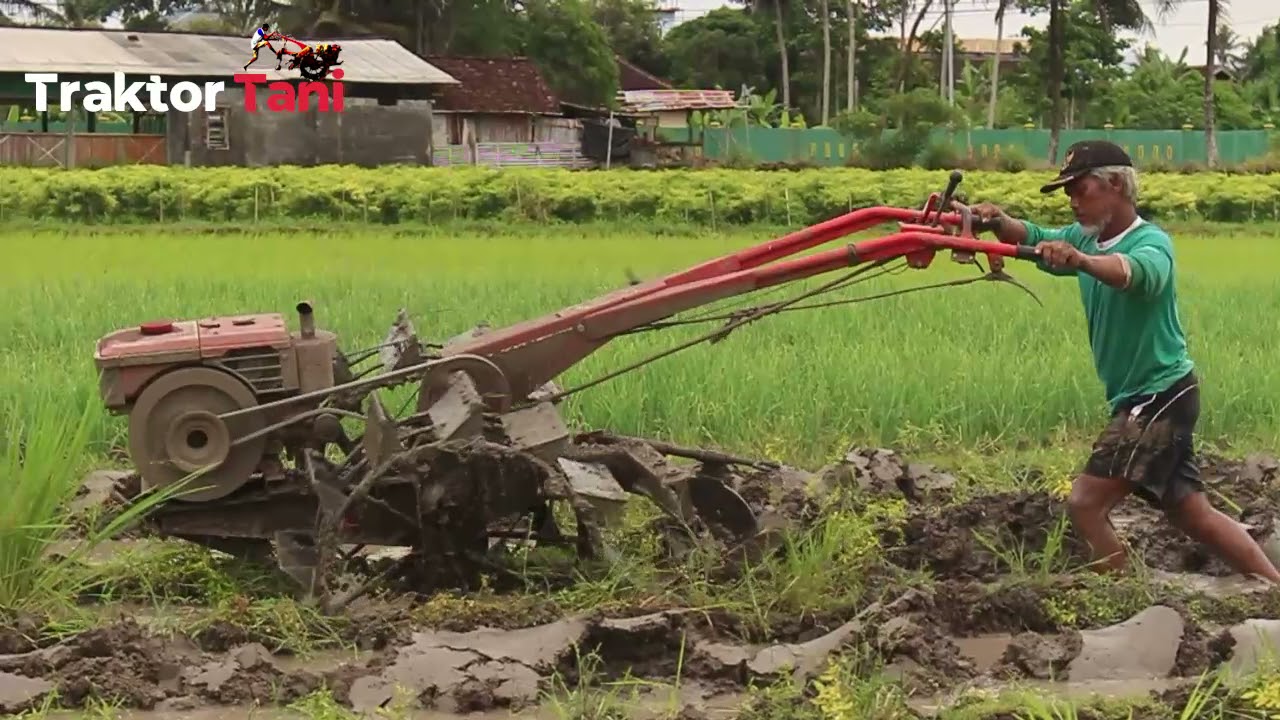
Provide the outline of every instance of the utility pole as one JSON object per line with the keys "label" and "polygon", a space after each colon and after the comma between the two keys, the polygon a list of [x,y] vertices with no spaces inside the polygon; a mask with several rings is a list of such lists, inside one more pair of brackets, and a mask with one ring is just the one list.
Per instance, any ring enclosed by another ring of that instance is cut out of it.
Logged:
{"label": "utility pole", "polygon": [[944,35],[942,52],[941,91],[942,97],[947,100],[949,104],[954,105],[954,66],[952,14],[954,0],[943,0],[944,12]]}

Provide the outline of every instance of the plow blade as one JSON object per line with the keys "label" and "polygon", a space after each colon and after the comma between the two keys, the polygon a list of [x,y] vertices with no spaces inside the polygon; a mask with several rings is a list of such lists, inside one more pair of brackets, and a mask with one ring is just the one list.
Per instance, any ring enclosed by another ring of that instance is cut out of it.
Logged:
{"label": "plow blade", "polygon": [[395,320],[384,339],[379,350],[379,357],[384,372],[392,372],[421,362],[425,359],[413,325],[404,309],[400,309]]}

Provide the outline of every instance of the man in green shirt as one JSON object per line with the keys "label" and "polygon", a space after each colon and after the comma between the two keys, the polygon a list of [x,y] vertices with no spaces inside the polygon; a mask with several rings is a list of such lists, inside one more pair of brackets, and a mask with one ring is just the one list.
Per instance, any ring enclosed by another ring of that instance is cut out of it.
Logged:
{"label": "man in green shirt", "polygon": [[1108,517],[1112,508],[1132,491],[1163,512],[1176,527],[1215,550],[1239,571],[1280,583],[1280,574],[1244,526],[1211,506],[1205,495],[1191,441],[1200,410],[1198,385],[1177,310],[1173,244],[1163,229],[1137,216],[1137,177],[1127,152],[1106,141],[1085,141],[1069,147],[1058,177],[1040,189],[1047,194],[1063,188],[1077,222],[1055,229],[1011,218],[990,202],[970,208],[982,220],[999,219],[997,236],[1002,242],[1034,246],[1039,255],[1038,266],[1049,273],[1078,279],[1094,363],[1112,413],[1111,421],[1098,437],[1082,473],[1075,479],[1067,504],[1072,524],[1105,569],[1122,570],[1126,563],[1123,548]]}

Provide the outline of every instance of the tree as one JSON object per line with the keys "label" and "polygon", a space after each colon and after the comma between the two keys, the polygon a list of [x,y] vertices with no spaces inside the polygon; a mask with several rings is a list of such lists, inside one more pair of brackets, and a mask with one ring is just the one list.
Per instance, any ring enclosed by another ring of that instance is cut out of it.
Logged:
{"label": "tree", "polygon": [[1220,21],[1215,42],[1216,61],[1219,66],[1225,69],[1233,75],[1238,75],[1243,66],[1243,60],[1242,51],[1245,45],[1231,27]]}
{"label": "tree", "polygon": [[[1063,120],[1062,94],[1065,71],[1066,26],[1082,13],[1096,17],[1106,33],[1110,34],[1119,29],[1126,29],[1149,33],[1154,28],[1139,0],[1017,0],[1018,9],[1033,14],[1046,9],[1050,13],[1047,33],[1049,73],[1048,86],[1050,101],[1050,140],[1048,154],[1049,162],[1057,164],[1058,149]],[[1154,0],[1153,4],[1158,17],[1166,17],[1181,0]]]}
{"label": "tree", "polygon": [[854,0],[847,0],[846,7],[848,30],[847,53],[847,81],[846,110],[851,113],[857,108],[859,90],[856,71],[858,10],[860,5]]}
{"label": "tree", "polygon": [[114,11],[108,0],[58,0],[53,6],[36,0],[0,0],[0,10],[7,10],[17,14],[29,16],[38,23],[62,27],[84,28],[89,27],[97,27],[108,20]]}
{"label": "tree", "polygon": [[830,120],[831,65],[830,11],[828,0],[820,0],[823,47],[823,59],[821,105],[821,123],[825,125]]}
{"label": "tree", "polygon": [[1208,167],[1216,168],[1219,161],[1216,141],[1214,103],[1215,62],[1217,58],[1218,23],[1220,14],[1226,9],[1228,0],[1208,0],[1208,19],[1206,33],[1206,54],[1203,85],[1203,104],[1206,158]]}
{"label": "tree", "polygon": [[536,62],[553,90],[564,100],[594,106],[611,105],[618,86],[618,72],[614,54],[604,30],[592,17],[588,6],[581,0],[528,0],[524,6],[523,51]]}
{"label": "tree", "polygon": [[784,8],[789,8],[788,0],[766,0],[774,9],[775,18],[776,38],[781,67],[780,74],[780,82],[783,97],[782,104],[785,109],[791,109],[791,96],[790,71],[784,19]]}
{"label": "tree", "polygon": [[592,17],[605,31],[609,44],[615,53],[651,73],[661,76],[668,75],[669,68],[661,49],[661,35],[653,0],[592,0]]}
{"label": "tree", "polygon": [[[1083,3],[1077,3],[1063,14],[1060,30],[1063,36],[1060,51],[1063,57],[1058,69],[1058,99],[1070,101],[1069,113],[1058,121],[1073,126],[1077,117],[1087,117],[1089,105],[1103,88],[1123,77],[1122,60],[1129,43],[1108,30],[1099,16],[1089,11]],[[1027,26],[1022,33],[1028,39],[1025,62],[1010,81],[1022,87],[1040,113],[1053,113],[1052,99],[1046,99],[1043,89],[1053,82],[1054,67],[1051,58],[1054,49],[1047,32]]]}
{"label": "tree", "polygon": [[757,17],[736,8],[720,7],[698,18],[679,24],[668,32],[662,42],[663,53],[667,56],[669,68],[668,80],[677,85],[698,88],[721,87],[737,89],[743,85],[757,85],[766,72],[762,46],[769,44],[771,32],[761,24]]}
{"label": "tree", "polygon": [[924,0],[917,10],[909,34],[907,30],[907,22],[915,5],[914,0],[905,0],[901,5],[899,19],[900,45],[901,60],[898,79],[898,92],[903,93],[907,91],[908,79],[912,70],[916,43],[920,30],[920,26],[926,14],[932,5],[933,0]]}
{"label": "tree", "polygon": [[1004,16],[1012,0],[997,0],[997,6],[995,17],[997,31],[996,38],[996,45],[991,69],[990,90],[987,119],[987,128],[994,128],[996,122],[997,104],[999,88],[999,71],[1002,58],[1002,49],[1004,22]]}

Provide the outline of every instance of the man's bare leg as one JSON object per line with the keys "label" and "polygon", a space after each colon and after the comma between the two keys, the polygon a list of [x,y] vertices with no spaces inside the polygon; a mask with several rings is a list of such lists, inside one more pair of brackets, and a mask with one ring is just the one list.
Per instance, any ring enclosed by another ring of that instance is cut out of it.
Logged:
{"label": "man's bare leg", "polygon": [[245,65],[243,69],[247,70],[249,66],[256,62],[259,56],[259,46],[255,46],[252,52],[251,60]]}
{"label": "man's bare leg", "polygon": [[1169,509],[1167,514],[1173,524],[1194,539],[1213,549],[1239,572],[1258,576],[1275,583],[1280,583],[1280,572],[1271,562],[1258,544],[1239,523],[1212,506],[1203,492],[1196,492],[1187,496],[1175,507]]}
{"label": "man's bare leg", "polygon": [[1128,563],[1125,550],[1110,521],[1109,514],[1116,504],[1133,491],[1133,485],[1125,480],[1082,474],[1074,481],[1067,503],[1069,516],[1076,533],[1089,545],[1095,563],[1092,567],[1098,572],[1123,571]]}

